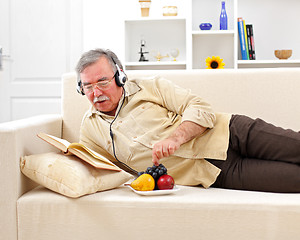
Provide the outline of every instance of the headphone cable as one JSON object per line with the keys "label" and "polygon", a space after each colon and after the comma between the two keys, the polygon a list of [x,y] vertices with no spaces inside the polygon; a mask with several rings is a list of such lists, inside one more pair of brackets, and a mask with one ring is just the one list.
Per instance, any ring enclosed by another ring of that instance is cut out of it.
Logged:
{"label": "headphone cable", "polygon": [[117,158],[115,150],[114,139],[114,135],[112,129],[112,125],[115,121],[116,120],[125,101],[125,91],[124,86],[122,86],[123,90],[123,100],[121,105],[116,115],[115,116],[115,117],[110,124],[110,136],[112,141],[113,153],[114,156],[116,160],[128,169],[136,174],[138,174],[138,172],[123,162],[122,162]]}

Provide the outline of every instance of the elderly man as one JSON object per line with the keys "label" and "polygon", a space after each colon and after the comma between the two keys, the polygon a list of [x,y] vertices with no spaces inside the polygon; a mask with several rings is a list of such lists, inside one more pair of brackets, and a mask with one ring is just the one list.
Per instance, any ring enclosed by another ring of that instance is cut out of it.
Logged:
{"label": "elderly man", "polygon": [[300,192],[300,134],[292,131],[273,126],[259,119],[254,120],[245,116],[214,113],[209,104],[186,89],[183,89],[160,77],[128,80],[123,70],[122,64],[114,53],[105,49],[96,49],[84,53],[78,63],[76,69],[78,76],[78,91],[89,99],[92,106],[83,118],[80,137],[81,142],[115,162],[119,162],[126,168],[136,172],[144,170],[153,163],[157,165],[163,163],[177,184],[188,185],[201,185],[207,188],[211,186],[235,189],[280,192]]}

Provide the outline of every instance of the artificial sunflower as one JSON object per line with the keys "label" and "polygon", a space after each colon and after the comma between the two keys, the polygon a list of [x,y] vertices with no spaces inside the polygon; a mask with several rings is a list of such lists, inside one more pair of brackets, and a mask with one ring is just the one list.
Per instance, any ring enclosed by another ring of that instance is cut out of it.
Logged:
{"label": "artificial sunflower", "polygon": [[213,56],[210,58],[211,57],[206,58],[206,64],[207,68],[205,69],[224,69],[225,64],[222,59],[218,56]]}

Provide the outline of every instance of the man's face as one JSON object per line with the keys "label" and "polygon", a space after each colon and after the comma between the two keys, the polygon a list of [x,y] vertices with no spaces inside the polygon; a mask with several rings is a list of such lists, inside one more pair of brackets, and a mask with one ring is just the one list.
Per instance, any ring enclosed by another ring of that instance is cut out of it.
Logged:
{"label": "man's face", "polygon": [[[101,57],[98,61],[91,65],[87,67],[80,73],[80,77],[83,85],[83,89],[87,97],[92,104],[98,111],[106,113],[106,114],[114,116],[117,108],[118,104],[123,92],[122,88],[117,86],[114,77],[114,73],[112,67],[108,61],[105,57]],[[109,83],[105,86],[101,88],[101,83],[105,83]],[[99,82],[99,87],[95,84]]]}

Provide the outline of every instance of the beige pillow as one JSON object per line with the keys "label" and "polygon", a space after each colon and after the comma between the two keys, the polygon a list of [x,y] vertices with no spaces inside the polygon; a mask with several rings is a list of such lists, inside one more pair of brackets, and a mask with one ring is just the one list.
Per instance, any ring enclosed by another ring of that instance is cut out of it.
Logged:
{"label": "beige pillow", "polygon": [[72,155],[65,155],[61,153],[50,152],[50,153],[26,156],[21,158],[20,166],[22,173],[34,181],[47,188],[69,197],[76,198],[84,195],[115,188],[126,182],[134,176],[122,170],[121,172],[107,170],[97,169],[81,160],[77,157]]}

